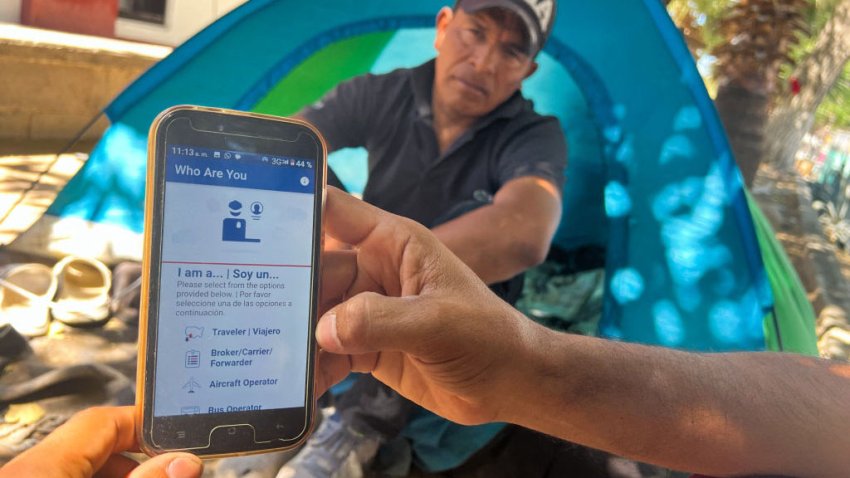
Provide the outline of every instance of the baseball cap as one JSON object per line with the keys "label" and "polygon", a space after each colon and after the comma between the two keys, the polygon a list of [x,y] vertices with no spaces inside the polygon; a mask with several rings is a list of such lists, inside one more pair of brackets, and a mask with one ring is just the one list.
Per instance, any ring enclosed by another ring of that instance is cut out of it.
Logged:
{"label": "baseball cap", "polygon": [[526,27],[529,37],[530,54],[535,54],[541,50],[550,33],[554,21],[556,6],[556,0],[457,0],[456,5],[468,13],[473,13],[486,8],[503,8],[509,10],[518,16]]}

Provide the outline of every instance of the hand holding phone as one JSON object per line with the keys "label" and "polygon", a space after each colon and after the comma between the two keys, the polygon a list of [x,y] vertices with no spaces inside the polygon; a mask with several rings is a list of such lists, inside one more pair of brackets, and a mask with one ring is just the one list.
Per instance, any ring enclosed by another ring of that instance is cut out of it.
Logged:
{"label": "hand holding phone", "polygon": [[209,108],[182,106],[163,111],[151,127],[147,184],[137,410],[141,423],[140,444],[150,454],[181,450],[208,457],[275,450],[295,447],[309,434],[314,410],[313,372],[316,351],[313,337],[317,304],[322,216],[325,188],[326,146],[316,129],[302,121]]}

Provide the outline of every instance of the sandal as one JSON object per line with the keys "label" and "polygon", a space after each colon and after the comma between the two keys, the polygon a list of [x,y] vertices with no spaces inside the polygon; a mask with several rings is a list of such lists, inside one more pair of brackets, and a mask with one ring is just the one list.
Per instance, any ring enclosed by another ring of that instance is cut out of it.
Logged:
{"label": "sandal", "polygon": [[32,263],[30,264],[11,264],[0,269],[0,320],[10,324],[16,331],[22,335],[30,337],[43,335],[47,333],[50,322],[50,312],[51,302],[57,287],[57,282],[50,268],[42,264]]}
{"label": "sandal", "polygon": [[53,267],[53,274],[58,285],[58,290],[52,306],[53,318],[65,324],[74,326],[97,325],[109,319],[109,292],[111,285],[111,272],[103,263],[96,259],[76,256],[67,256],[60,261]]}

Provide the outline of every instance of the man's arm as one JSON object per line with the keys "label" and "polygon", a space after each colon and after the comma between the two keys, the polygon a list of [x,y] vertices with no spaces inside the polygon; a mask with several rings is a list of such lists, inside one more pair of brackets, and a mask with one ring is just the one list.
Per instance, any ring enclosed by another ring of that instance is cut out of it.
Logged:
{"label": "man's arm", "polygon": [[[557,436],[628,457],[672,468],[718,476],[749,474],[806,477],[844,477],[850,467],[850,406],[850,364],[833,363],[809,357],[768,353],[696,354],[666,349],[627,344],[539,330],[540,341],[528,349],[532,357],[516,376],[525,380],[515,388],[521,391],[505,409],[511,414],[505,419]],[[535,406],[527,406],[529,400],[535,400]]]}
{"label": "man's arm", "polygon": [[508,181],[494,196],[493,203],[479,208],[434,228],[433,232],[445,245],[468,265],[487,284],[506,280],[542,262],[545,258],[561,217],[561,200],[559,190],[547,180],[532,176],[527,176]]}
{"label": "man's arm", "polygon": [[807,477],[841,477],[850,469],[850,365],[770,352],[703,355],[558,333],[534,323],[496,297],[466,267],[421,226],[383,212],[331,189],[326,209],[329,234],[356,247],[357,254],[326,258],[323,285],[325,313],[317,325],[316,336],[323,353],[318,367],[326,384],[343,378],[350,370],[369,373],[411,400],[448,419],[465,425],[507,420],[558,437],[650,463],[712,475],[759,474]]}

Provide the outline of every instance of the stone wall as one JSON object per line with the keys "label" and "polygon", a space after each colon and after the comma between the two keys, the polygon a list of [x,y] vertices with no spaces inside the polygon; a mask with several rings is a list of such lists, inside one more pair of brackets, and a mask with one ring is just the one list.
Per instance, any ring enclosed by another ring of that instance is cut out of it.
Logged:
{"label": "stone wall", "polygon": [[[79,133],[122,89],[170,50],[161,47],[133,48],[131,43],[76,35],[63,34],[23,27],[5,25],[0,30],[0,154],[21,144],[65,143]],[[90,141],[97,139],[109,123],[102,119],[87,131],[83,139]]]}

